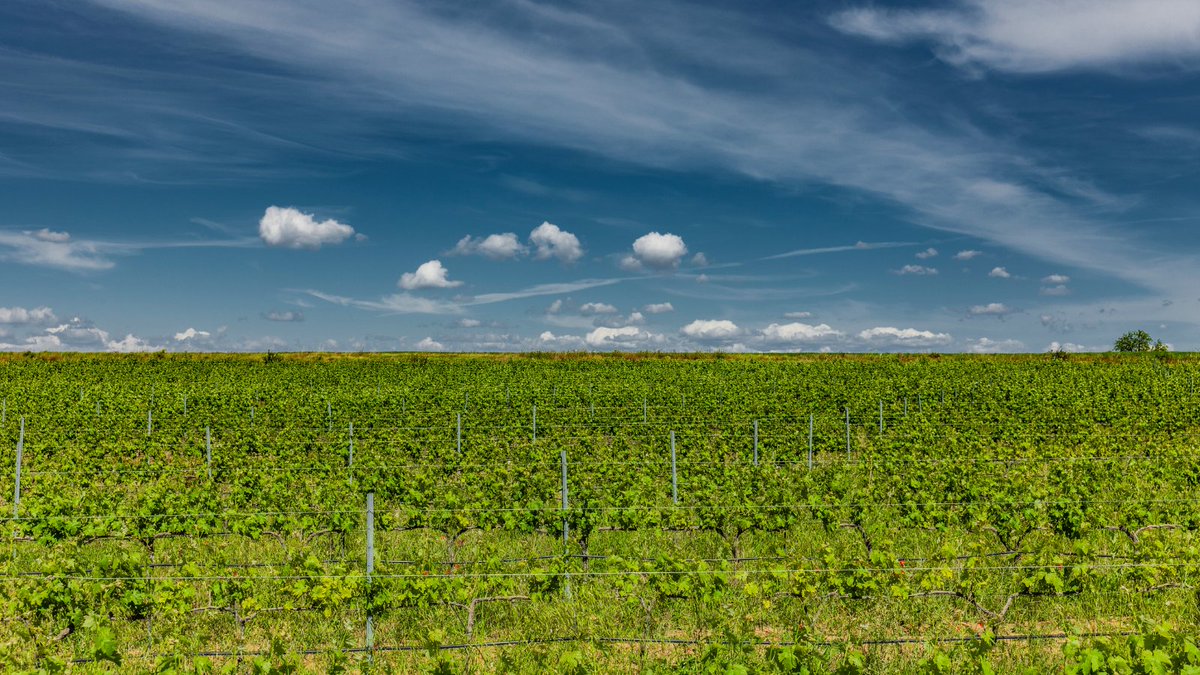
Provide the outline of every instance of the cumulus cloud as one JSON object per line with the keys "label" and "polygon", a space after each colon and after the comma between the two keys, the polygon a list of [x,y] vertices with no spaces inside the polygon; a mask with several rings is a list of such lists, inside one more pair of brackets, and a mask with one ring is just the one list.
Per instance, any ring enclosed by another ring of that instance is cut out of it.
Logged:
{"label": "cumulus cloud", "polygon": [[1007,271],[1005,267],[997,266],[992,269],[987,276],[994,278],[999,278],[1006,279],[1011,278],[1011,274]]}
{"label": "cumulus cloud", "polygon": [[1047,284],[1064,284],[1070,282],[1070,277],[1063,274],[1052,274],[1042,278],[1042,283]]}
{"label": "cumulus cloud", "polygon": [[812,317],[812,313],[807,311],[793,311],[784,313],[783,317],[790,319],[806,319]]}
{"label": "cumulus cloud", "polygon": [[1050,352],[1068,352],[1075,353],[1091,351],[1105,351],[1102,349],[1093,350],[1083,345],[1070,342],[1065,342],[1053,341],[1046,347],[1045,351]]}
{"label": "cumulus cloud", "polygon": [[108,332],[95,326],[93,322],[75,316],[67,322],[45,328],[43,333],[28,336],[20,343],[0,343],[0,350],[7,351],[84,351],[88,352],[101,351],[120,352],[153,351],[160,348],[129,333],[122,339],[112,339]]}
{"label": "cumulus cloud", "polygon": [[7,324],[31,324],[52,323],[58,320],[51,308],[44,306],[31,309],[20,307],[0,307],[0,323]]}
{"label": "cumulus cloud", "polygon": [[477,319],[467,318],[462,318],[457,321],[456,324],[458,327],[465,328],[474,328],[478,327],[482,325],[481,321]]}
{"label": "cumulus cloud", "polygon": [[415,272],[409,272],[403,273],[398,283],[399,287],[406,290],[412,290],[432,288],[451,288],[461,286],[462,281],[452,281],[448,279],[448,271],[439,260],[434,259],[420,265]]}
{"label": "cumulus cloud", "polygon": [[544,345],[551,345],[557,347],[582,347],[585,343],[585,339],[574,335],[565,335],[557,336],[550,331],[544,331],[538,338],[539,342]]}
{"label": "cumulus cloud", "polygon": [[73,241],[67,232],[55,232],[45,228],[35,231],[0,231],[0,259],[17,263],[55,268],[75,272],[89,272],[111,269],[115,264],[108,256],[115,253],[129,252],[122,246],[92,241]]}
{"label": "cumulus cloud", "polygon": [[1065,296],[1071,293],[1070,288],[1064,284],[1059,284],[1052,286],[1043,286],[1040,290],[1040,294],[1047,296]]}
{"label": "cumulus cloud", "polygon": [[671,302],[664,302],[662,303],[653,303],[643,306],[642,311],[648,314],[661,314],[673,312],[675,310]]}
{"label": "cumulus cloud", "polygon": [[535,258],[540,259],[555,258],[565,263],[575,262],[583,256],[583,251],[579,239],[573,234],[563,230],[550,222],[544,222],[530,233],[530,242],[535,246]]}
{"label": "cumulus cloud", "polygon": [[959,251],[952,257],[958,261],[968,261],[983,254],[981,251],[968,249]]}
{"label": "cumulus cloud", "polygon": [[304,316],[302,312],[296,311],[281,311],[274,310],[262,313],[261,317],[269,321],[280,322],[300,322],[304,321]]}
{"label": "cumulus cloud", "polygon": [[622,267],[633,270],[637,270],[645,268],[662,271],[678,268],[680,261],[688,252],[687,246],[680,236],[669,233],[664,234],[654,231],[640,237],[633,243],[633,252],[622,260]]}
{"label": "cumulus cloud", "polygon": [[449,253],[453,255],[478,255],[495,260],[514,259],[526,252],[526,247],[522,245],[515,233],[502,233],[476,238],[469,235],[463,237]]}
{"label": "cumulus cloud", "polygon": [[939,254],[938,250],[932,247],[930,247],[925,250],[917,253],[914,255],[919,259],[927,259],[935,257]]}
{"label": "cumulus cloud", "polygon": [[812,325],[798,322],[783,324],[772,323],[762,330],[762,337],[769,342],[788,343],[821,341],[840,337],[842,333],[825,324]]}
{"label": "cumulus cloud", "polygon": [[589,302],[580,306],[579,311],[581,315],[588,316],[604,314],[614,314],[618,311],[616,307],[610,304],[599,302]]}
{"label": "cumulus cloud", "polygon": [[131,334],[128,334],[120,340],[107,342],[106,346],[108,351],[124,353],[147,352],[156,350],[155,347],[146,341]]}
{"label": "cumulus cloud", "polygon": [[907,275],[930,276],[938,274],[938,270],[935,268],[911,264],[907,264],[894,272],[899,275]]}
{"label": "cumulus cloud", "polygon": [[1013,339],[995,340],[986,337],[982,337],[968,344],[968,351],[972,353],[978,353],[982,354],[991,353],[1013,353],[1023,351],[1024,345],[1021,341]]}
{"label": "cumulus cloud", "polygon": [[844,32],[886,42],[928,41],[934,44],[937,55],[946,62],[969,70],[984,67],[1016,73],[1038,73],[1077,69],[1109,68],[1120,65],[1152,63],[1181,64],[1200,55],[1200,5],[1190,0],[1010,0],[994,2],[982,0],[958,0],[945,6],[912,9],[860,8],[839,12],[832,17],[831,24]]}
{"label": "cumulus cloud", "polygon": [[546,312],[548,314],[558,314],[562,310],[563,304],[563,300],[559,299],[556,299],[547,307]]}
{"label": "cumulus cloud", "polygon": [[918,346],[927,346],[944,345],[952,342],[952,335],[945,333],[936,333],[931,331],[908,328],[901,329],[894,327],[874,327],[861,331],[857,336],[866,342]]}
{"label": "cumulus cloud", "polygon": [[318,249],[323,245],[340,243],[355,234],[355,230],[350,226],[331,219],[318,222],[313,216],[290,207],[269,206],[259,222],[259,235],[263,242],[269,246],[296,249]]}
{"label": "cumulus cloud", "polygon": [[416,343],[415,349],[419,351],[440,351],[444,350],[444,345],[432,339],[431,337],[427,336]]}
{"label": "cumulus cloud", "polygon": [[192,340],[195,339],[206,339],[211,337],[211,333],[207,331],[198,330],[194,328],[190,327],[184,331],[174,334],[174,340],[179,342]]}
{"label": "cumulus cloud", "polygon": [[682,327],[680,332],[687,337],[699,340],[723,340],[738,336],[742,332],[735,323],[729,320],[695,320]]}
{"label": "cumulus cloud", "polygon": [[969,308],[970,315],[983,316],[1002,316],[1011,313],[1013,310],[1003,303],[997,302],[993,302],[981,305],[975,305]]}
{"label": "cumulus cloud", "polygon": [[620,342],[627,341],[640,335],[641,331],[638,327],[627,326],[627,327],[612,328],[608,327],[599,327],[589,332],[585,339],[588,345],[594,347],[602,347]]}
{"label": "cumulus cloud", "polygon": [[695,267],[705,267],[710,264],[708,260],[706,255],[702,252],[698,252],[692,257],[691,261],[691,265]]}

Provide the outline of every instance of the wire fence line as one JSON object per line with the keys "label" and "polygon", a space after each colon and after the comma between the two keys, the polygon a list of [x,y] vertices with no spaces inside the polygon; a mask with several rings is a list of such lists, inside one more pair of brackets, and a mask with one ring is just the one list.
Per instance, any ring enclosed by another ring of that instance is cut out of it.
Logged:
{"label": "wire fence line", "polygon": [[[728,640],[716,639],[708,640],[675,638],[616,637],[575,635],[569,636],[445,644],[419,644],[382,645],[371,647],[346,647],[308,648],[288,651],[287,655],[310,656],[328,655],[332,652],[356,654],[479,650],[570,643],[585,643],[676,646],[702,646],[732,643]],[[868,639],[844,638],[840,639],[820,638],[809,641],[751,641],[735,643],[758,649],[765,649],[804,646],[821,647],[869,646],[915,646],[919,645],[967,643],[982,640],[981,635],[969,636],[934,636]],[[1035,633],[1006,635],[995,635],[992,639],[997,642],[1006,643],[1077,639],[1093,639],[1131,637],[1139,633],[1126,632]],[[253,649],[240,651],[202,651],[183,655],[193,657],[220,658],[236,658],[270,656],[273,652]],[[142,660],[156,660],[180,655],[148,652],[122,656]],[[98,662],[93,658],[72,659],[71,664],[80,665]]]}
{"label": "wire fence line", "polygon": [[[503,572],[464,572],[372,573],[372,579],[483,579],[506,578],[544,578],[548,576],[567,575],[573,578],[633,577],[640,576],[704,576],[749,575],[790,576],[859,573],[881,573],[940,572],[946,570],[945,566],[905,566],[891,567],[858,566],[827,568],[814,567],[721,569],[580,570]],[[0,575],[0,581],[92,581],[115,582],[146,581],[283,581],[355,578],[355,573],[345,574],[213,575],[112,576],[68,574],[30,571],[18,574]],[[1200,560],[1182,562],[1106,563],[1088,563],[1081,566],[1089,570],[1131,570],[1195,568],[1200,573]],[[1026,565],[994,565],[950,568],[953,572],[974,574],[981,573],[1041,571],[1073,567],[1065,564],[1030,564]]]}
{"label": "wire fence line", "polygon": [[[1097,499],[1087,496],[1069,499],[1025,499],[934,501],[888,501],[850,500],[839,502],[804,502],[757,504],[737,503],[634,505],[604,505],[582,504],[563,509],[548,503],[539,508],[486,506],[470,507],[426,507],[396,506],[380,513],[394,515],[461,513],[550,513],[573,512],[702,511],[709,510],[723,512],[775,510],[797,510],[874,507],[957,507],[980,506],[1028,507],[1045,505],[1094,504],[1190,504],[1200,502],[1200,497],[1160,498],[1132,497],[1117,499]],[[116,514],[67,514],[27,515],[0,518],[0,522],[36,522],[50,520],[66,521],[79,520],[159,520],[199,518],[225,519],[248,518],[260,516],[281,517],[312,515],[330,515],[363,514],[361,509],[327,510],[208,512]]]}
{"label": "wire fence line", "polygon": [[[1011,465],[1030,464],[1118,463],[1150,462],[1200,464],[1200,458],[1181,455],[1125,455],[1095,456],[920,458],[877,456],[845,458],[843,449],[835,452],[826,450],[814,457],[812,464],[816,466],[885,466],[911,464],[929,465],[950,464],[956,465],[987,464]],[[263,473],[311,473],[344,472],[349,468],[342,463],[271,466],[231,466],[221,462],[211,466],[203,465],[181,468],[143,469],[117,467],[68,470],[24,470],[27,476],[74,476],[141,475],[145,476],[198,475],[211,471],[232,475]],[[355,472],[388,471],[413,471],[433,469],[477,469],[484,470],[507,469],[559,469],[559,461],[548,459],[541,461],[464,462],[442,461],[402,464],[374,464],[356,455],[360,463],[354,467]],[[670,460],[666,456],[627,460],[572,459],[572,468],[623,466],[655,468],[669,468]],[[733,457],[723,460],[696,460],[680,454],[675,461],[680,466],[732,466],[747,463],[747,457]],[[782,460],[763,457],[760,464],[767,466],[807,466],[807,460]]]}

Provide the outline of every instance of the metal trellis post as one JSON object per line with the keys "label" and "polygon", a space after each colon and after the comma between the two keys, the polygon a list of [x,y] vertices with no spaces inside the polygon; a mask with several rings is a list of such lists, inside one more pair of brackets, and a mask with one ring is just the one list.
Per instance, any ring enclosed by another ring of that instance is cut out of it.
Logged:
{"label": "metal trellis post", "polygon": [[[372,582],[372,576],[374,569],[375,548],[374,533],[374,493],[367,493],[366,501],[366,580],[369,587]],[[365,636],[365,644],[369,660],[373,661],[373,652],[374,642],[372,613],[368,610],[366,621]]]}
{"label": "metal trellis post", "polygon": [[672,477],[672,494],[673,504],[678,505],[677,467],[676,460],[675,433],[672,429],[670,433],[671,467]]}

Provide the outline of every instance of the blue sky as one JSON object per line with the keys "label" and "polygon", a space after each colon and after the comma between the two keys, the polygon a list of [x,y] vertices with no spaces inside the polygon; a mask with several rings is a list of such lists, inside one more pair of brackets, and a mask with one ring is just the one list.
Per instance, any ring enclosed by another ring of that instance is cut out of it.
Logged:
{"label": "blue sky", "polygon": [[9,0],[0,14],[0,350],[430,350],[1027,351],[1104,349],[1126,330],[1143,328],[1180,350],[1200,350],[1200,163],[1200,4],[1176,0],[700,3],[582,2],[409,3],[396,1],[124,0],[72,2]]}

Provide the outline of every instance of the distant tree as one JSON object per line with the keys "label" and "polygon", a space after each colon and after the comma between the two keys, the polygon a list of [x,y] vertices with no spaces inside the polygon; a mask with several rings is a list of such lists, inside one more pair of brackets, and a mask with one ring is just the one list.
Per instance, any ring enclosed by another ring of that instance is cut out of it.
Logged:
{"label": "distant tree", "polygon": [[1118,352],[1166,352],[1168,347],[1160,340],[1153,340],[1151,336],[1143,330],[1129,331],[1117,339],[1114,346],[1114,350]]}

